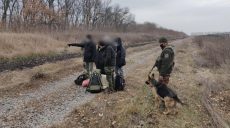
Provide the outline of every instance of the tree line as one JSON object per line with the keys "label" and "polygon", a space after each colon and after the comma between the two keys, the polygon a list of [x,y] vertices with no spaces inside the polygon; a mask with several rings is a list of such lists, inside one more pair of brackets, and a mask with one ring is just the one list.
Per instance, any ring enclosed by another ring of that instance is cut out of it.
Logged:
{"label": "tree line", "polygon": [[111,0],[0,0],[0,15],[1,17],[0,26],[2,30],[11,30],[15,31],[30,30],[44,29],[55,30],[66,30],[76,28],[82,28],[90,30],[102,30],[123,31],[127,31],[129,27],[135,24],[135,20],[134,15],[132,15],[127,7],[122,7],[118,5],[113,5]]}

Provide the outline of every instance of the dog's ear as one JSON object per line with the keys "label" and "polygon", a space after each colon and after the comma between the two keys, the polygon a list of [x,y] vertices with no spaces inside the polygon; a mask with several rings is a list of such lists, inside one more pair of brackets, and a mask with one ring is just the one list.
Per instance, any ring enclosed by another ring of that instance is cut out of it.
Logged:
{"label": "dog's ear", "polygon": [[155,76],[154,72],[153,74],[152,72],[152,78],[156,77]]}

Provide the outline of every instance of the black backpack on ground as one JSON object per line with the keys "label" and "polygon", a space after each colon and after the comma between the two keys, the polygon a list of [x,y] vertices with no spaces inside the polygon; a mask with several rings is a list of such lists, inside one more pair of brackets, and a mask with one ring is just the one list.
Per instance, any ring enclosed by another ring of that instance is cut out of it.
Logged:
{"label": "black backpack on ground", "polygon": [[88,78],[87,74],[83,73],[84,74],[79,75],[75,81],[74,81],[76,85],[77,85],[81,86],[83,81],[87,79],[88,79]]}
{"label": "black backpack on ground", "polygon": [[125,81],[121,76],[117,75],[115,78],[115,90],[118,91],[123,91],[125,87]]}
{"label": "black backpack on ground", "polygon": [[86,90],[87,91],[93,93],[98,93],[102,91],[103,89],[102,83],[101,80],[101,74],[99,72],[95,71],[90,75],[90,80],[89,85]]}

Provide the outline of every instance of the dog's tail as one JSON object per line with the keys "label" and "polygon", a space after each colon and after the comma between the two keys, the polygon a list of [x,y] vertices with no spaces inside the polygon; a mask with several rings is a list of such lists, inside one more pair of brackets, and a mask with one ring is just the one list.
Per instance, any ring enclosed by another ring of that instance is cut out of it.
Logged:
{"label": "dog's tail", "polygon": [[179,103],[183,106],[187,105],[187,104],[181,101],[178,97],[179,96],[175,96],[174,99],[175,101]]}

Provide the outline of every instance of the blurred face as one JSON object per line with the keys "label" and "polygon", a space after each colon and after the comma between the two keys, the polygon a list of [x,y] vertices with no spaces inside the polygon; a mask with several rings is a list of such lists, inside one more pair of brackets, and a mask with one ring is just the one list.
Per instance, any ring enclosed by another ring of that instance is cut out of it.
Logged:
{"label": "blurred face", "polygon": [[98,46],[104,46],[105,44],[105,42],[101,41],[99,41],[98,44]]}
{"label": "blurred face", "polygon": [[118,46],[118,42],[113,42],[114,47],[115,46]]}
{"label": "blurred face", "polygon": [[161,42],[160,45],[160,46],[162,50],[166,47],[168,43]]}

